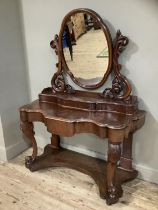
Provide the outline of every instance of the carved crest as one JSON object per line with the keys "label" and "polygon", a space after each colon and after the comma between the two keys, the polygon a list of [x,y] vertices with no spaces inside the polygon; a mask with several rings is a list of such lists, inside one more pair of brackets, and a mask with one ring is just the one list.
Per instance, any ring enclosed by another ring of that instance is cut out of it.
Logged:
{"label": "carved crest", "polygon": [[55,50],[56,55],[58,55],[59,45],[58,47],[58,42],[59,38],[57,34],[54,36],[54,41],[53,39],[50,43],[51,48]]}

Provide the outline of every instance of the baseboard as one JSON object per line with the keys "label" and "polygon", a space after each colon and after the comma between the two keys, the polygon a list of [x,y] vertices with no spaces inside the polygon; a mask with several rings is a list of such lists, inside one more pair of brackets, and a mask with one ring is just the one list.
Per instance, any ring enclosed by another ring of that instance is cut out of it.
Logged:
{"label": "baseboard", "polygon": [[[133,166],[139,171],[138,179],[139,178],[143,180],[151,182],[156,183],[158,184],[158,170],[145,166],[141,164],[135,164],[134,162]],[[98,158],[104,160],[106,159],[106,156],[104,154],[94,151],[90,150],[86,148],[77,147],[69,144],[61,143],[61,145],[62,147],[79,153],[84,154],[89,156]],[[47,144],[46,140],[38,136],[35,138],[38,139],[38,146],[42,148]]]}
{"label": "baseboard", "polygon": [[6,151],[5,147],[0,147],[0,160],[3,161],[7,161],[7,158]]}
{"label": "baseboard", "polygon": [[84,148],[73,146],[69,144],[61,143],[61,145],[62,147],[76,152],[86,155],[97,158],[104,160],[106,160],[106,156],[104,154],[94,151],[90,150],[86,148],[87,149]]}
{"label": "baseboard", "polygon": [[5,148],[6,147],[0,147],[0,160],[5,161],[9,160],[13,158],[18,155],[29,147],[31,146],[26,142],[23,140],[22,140],[18,142],[17,143]]}
{"label": "baseboard", "polygon": [[135,166],[133,167],[137,169],[139,173],[138,178],[142,179],[143,180],[158,184],[158,170],[139,164],[135,164],[134,162],[133,166]]}

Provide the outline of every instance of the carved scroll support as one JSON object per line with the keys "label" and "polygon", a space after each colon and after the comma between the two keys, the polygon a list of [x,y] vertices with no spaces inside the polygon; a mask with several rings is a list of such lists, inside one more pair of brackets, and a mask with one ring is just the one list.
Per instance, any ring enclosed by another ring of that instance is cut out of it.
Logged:
{"label": "carved scroll support", "polygon": [[25,164],[27,168],[30,168],[31,165],[35,160],[37,156],[38,151],[37,146],[36,140],[34,136],[35,135],[33,123],[32,122],[22,121],[21,120],[20,127],[25,136],[31,141],[33,149],[33,151],[31,156],[27,156],[25,159]]}
{"label": "carved scroll support", "polygon": [[56,66],[58,69],[58,70],[54,75],[51,81],[52,88],[52,92],[54,93],[59,92],[63,92],[74,93],[74,89],[68,84],[66,84],[64,77],[64,76],[61,58],[60,57],[62,56],[59,56],[60,52],[59,54],[59,38],[57,34],[56,34],[54,38],[55,39],[50,42],[50,44],[51,48],[55,50],[56,55],[58,55],[58,62],[56,65]]}
{"label": "carved scroll support", "polygon": [[122,191],[123,193],[121,186],[116,186],[115,182],[115,178],[117,166],[118,161],[120,160],[121,152],[121,143],[113,143],[109,142],[108,147],[108,154],[107,171],[107,194],[106,201],[108,205],[115,204],[122,195]]}
{"label": "carved scroll support", "polygon": [[126,77],[124,76],[120,73],[121,67],[121,66],[118,61],[120,55],[127,45],[129,41],[127,37],[123,36],[120,31],[119,29],[116,34],[116,38],[114,47],[113,52],[113,63],[114,79],[112,82],[112,87],[110,88],[106,88],[103,92],[103,96],[106,97],[114,98],[119,99],[128,100],[130,94],[132,89],[130,84]]}
{"label": "carved scroll support", "polygon": [[73,93],[76,91],[68,84],[66,84],[64,79],[63,72],[59,72],[59,71],[55,73],[53,77],[51,82],[52,88],[52,92],[55,93],[60,92],[60,93],[62,92]]}

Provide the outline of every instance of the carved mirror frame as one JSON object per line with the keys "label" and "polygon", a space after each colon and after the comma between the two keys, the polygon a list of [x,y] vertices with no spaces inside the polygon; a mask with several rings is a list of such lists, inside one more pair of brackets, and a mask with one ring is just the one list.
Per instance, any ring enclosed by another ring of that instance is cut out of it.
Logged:
{"label": "carved mirror frame", "polygon": [[[105,82],[110,72],[112,64],[112,43],[111,36],[107,27],[100,16],[95,12],[89,9],[77,9],[68,13],[63,20],[61,27],[61,29],[59,35],[59,51],[64,70],[67,72],[73,81],[75,83],[81,87],[87,89],[95,89],[103,85]],[[85,13],[89,15],[96,20],[97,20],[100,26],[103,31],[105,37],[107,41],[108,51],[108,58],[109,58],[107,70],[105,68],[105,72],[103,77],[100,82],[91,85],[85,84],[82,83],[77,80],[69,68],[68,68],[63,51],[62,44],[62,37],[64,30],[64,28],[69,18],[75,14],[77,13]]]}
{"label": "carved mirror frame", "polygon": [[[107,78],[112,71],[114,74],[114,78],[112,82],[112,87],[110,88],[106,88],[101,95],[101,97],[107,97],[119,99],[123,99],[127,100],[128,99],[132,89],[130,84],[126,77],[120,73],[121,67],[121,66],[118,61],[120,55],[128,43],[128,38],[122,35],[119,29],[118,31],[117,31],[115,40],[114,45],[111,40],[111,36],[108,28],[105,24],[100,16],[94,11],[89,9],[81,8],[80,9],[76,9],[69,12],[64,18],[62,22],[60,31],[59,36],[55,34],[55,39],[50,42],[50,46],[54,49],[56,54],[58,57],[58,62],[56,65],[58,70],[54,75],[51,82],[52,86],[52,92],[54,93],[61,92],[65,92],[72,93],[76,91],[68,84],[67,85],[64,76],[65,73],[69,75],[70,77],[76,84],[85,89],[96,89],[104,84],[107,79]],[[109,53],[109,59],[108,68],[104,75],[103,79],[98,83],[93,85],[86,85],[80,83],[74,76],[67,66],[63,52],[62,43],[62,37],[64,29],[65,24],[69,17],[76,13],[80,13],[83,12],[89,14],[99,22],[107,40],[108,47]]]}

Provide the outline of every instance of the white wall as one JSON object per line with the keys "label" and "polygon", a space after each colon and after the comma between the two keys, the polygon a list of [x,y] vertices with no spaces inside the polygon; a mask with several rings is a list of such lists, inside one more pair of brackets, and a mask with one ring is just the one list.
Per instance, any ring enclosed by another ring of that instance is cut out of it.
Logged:
{"label": "white wall", "polygon": [[[158,43],[157,39],[158,35],[158,0],[118,0],[120,1],[112,0],[68,0],[44,0],[20,0],[23,16],[23,20],[27,57],[28,71],[30,83],[30,92],[32,100],[36,99],[40,91],[45,87],[50,86],[50,81],[52,76],[55,71],[55,64],[57,60],[55,54],[50,48],[49,43],[55,34],[59,32],[60,25],[65,14],[72,9],[83,7],[92,9],[99,13],[106,22],[110,29],[113,39],[117,29],[121,29],[122,33],[128,36],[130,40],[129,46],[128,46],[121,59],[123,66],[125,75],[132,81],[133,89],[133,94],[137,94],[140,99],[140,107],[147,111],[145,126],[135,134],[134,147],[133,151],[134,161],[139,169],[144,179],[158,182],[158,162],[157,158],[158,140],[158,113],[157,109],[158,105],[158,96],[157,92],[158,86],[157,80],[158,76]],[[87,150],[96,151],[102,158],[105,154],[106,148],[106,141],[103,141],[91,134],[81,134],[64,141],[65,144],[69,144],[72,149],[81,148],[82,152],[87,152]],[[49,135],[47,135],[45,129],[38,126],[36,131],[39,131],[37,133],[38,139],[48,139]],[[95,153],[91,152],[89,154],[93,155]]]}
{"label": "white wall", "polygon": [[3,131],[2,124],[1,115],[0,118],[0,160],[6,160],[7,159],[5,147],[5,143]]}
{"label": "white wall", "polygon": [[20,13],[18,1],[14,0],[0,0],[0,113],[1,117],[0,126],[1,131],[0,134],[0,159],[6,160],[11,158],[19,153],[26,148],[27,145],[22,138],[22,136],[19,127],[19,114],[18,110],[21,105],[29,101],[28,91],[25,59],[23,42],[20,18]]}

